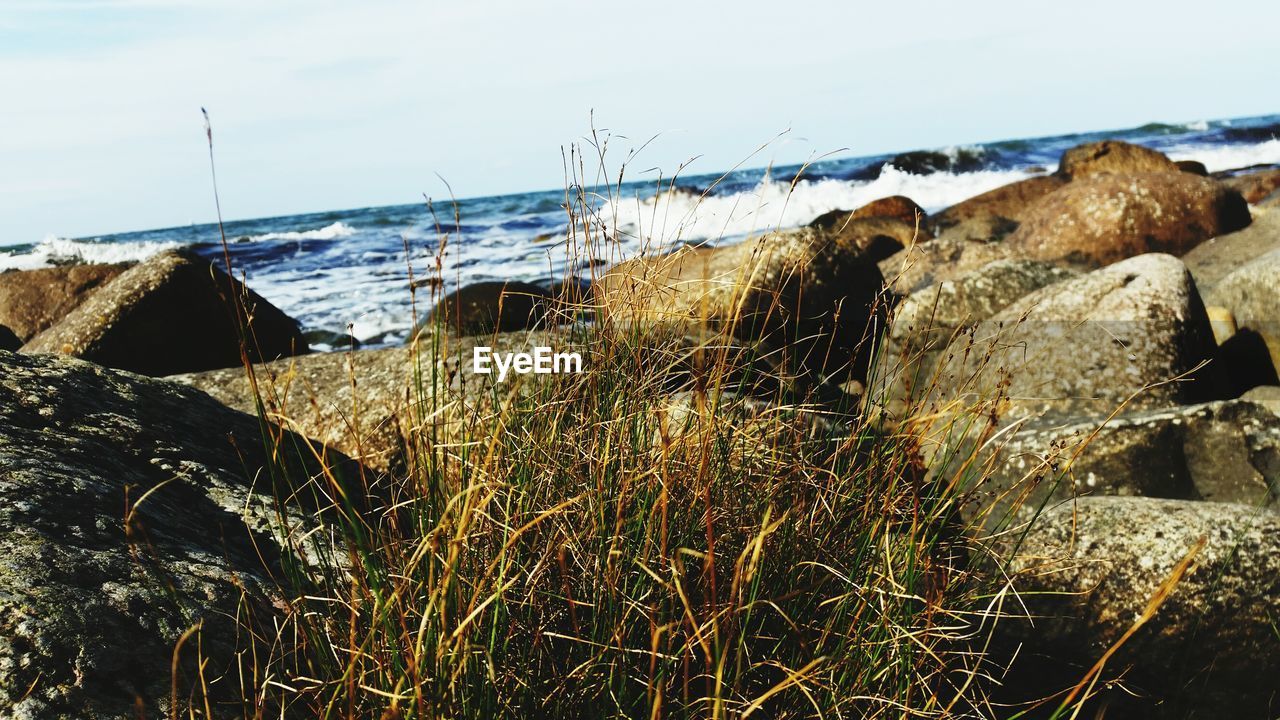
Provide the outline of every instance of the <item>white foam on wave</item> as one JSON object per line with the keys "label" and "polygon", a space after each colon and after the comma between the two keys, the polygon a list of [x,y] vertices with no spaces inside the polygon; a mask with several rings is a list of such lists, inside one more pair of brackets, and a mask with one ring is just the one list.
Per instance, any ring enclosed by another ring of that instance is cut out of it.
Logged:
{"label": "white foam on wave", "polygon": [[870,181],[848,181],[829,179],[798,182],[793,190],[789,183],[766,180],[752,190],[731,195],[702,197],[691,193],[664,193],[656,197],[612,201],[602,208],[601,217],[622,239],[657,245],[736,237],[783,228],[800,226],[831,210],[853,210],[874,200],[894,195],[905,195],[932,212],[987,191],[1034,175],[1026,170],[988,170],[958,174],[941,172],[927,175],[916,175],[886,165],[877,179]]}
{"label": "white foam on wave", "polygon": [[327,240],[338,239],[352,236],[356,234],[356,230],[343,222],[337,221],[327,226],[316,229],[301,231],[271,232],[258,235],[247,236],[247,240],[251,242],[281,240]]}
{"label": "white foam on wave", "polygon": [[0,253],[0,270],[16,269],[21,270],[33,269],[68,263],[105,264],[144,260],[160,252],[179,247],[181,243],[168,241],[163,242],[143,241],[106,242],[92,240],[78,240],[49,236],[27,251]]}
{"label": "white foam on wave", "polygon": [[1168,154],[1172,160],[1196,160],[1204,163],[1209,173],[1264,164],[1280,164],[1280,138],[1274,138],[1257,144],[1221,145],[1188,146],[1171,149]]}

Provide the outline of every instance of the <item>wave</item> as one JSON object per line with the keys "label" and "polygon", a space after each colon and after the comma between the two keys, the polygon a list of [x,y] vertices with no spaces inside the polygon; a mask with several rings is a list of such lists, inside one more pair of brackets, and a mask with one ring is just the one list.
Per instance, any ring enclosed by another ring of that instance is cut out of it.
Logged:
{"label": "wave", "polygon": [[1258,165],[1280,164],[1280,137],[1254,144],[1187,146],[1169,149],[1168,156],[1174,160],[1197,160],[1204,163],[1209,173]]}
{"label": "wave", "polygon": [[801,181],[792,189],[790,184],[767,179],[751,190],[727,195],[702,197],[691,193],[665,193],[655,197],[612,201],[602,208],[601,217],[622,239],[663,246],[684,242],[728,239],[776,229],[800,226],[831,210],[852,210],[877,199],[893,195],[906,195],[931,213],[1000,186],[1030,177],[1036,174],[1026,170],[982,170],[961,173],[941,172],[919,175],[905,172],[886,163],[877,179],[870,181],[850,181],[831,179]]}
{"label": "wave", "polygon": [[348,237],[355,235],[357,231],[353,228],[340,221],[331,224],[321,228],[303,231],[270,232],[262,234],[246,236],[239,240],[243,242],[251,242],[285,240],[289,241],[306,240],[330,240]]}
{"label": "wave", "polygon": [[50,236],[28,249],[0,254],[0,270],[27,270],[63,264],[104,264],[141,261],[163,251],[180,247],[181,243],[169,241],[120,241],[106,242],[95,240],[78,240]]}

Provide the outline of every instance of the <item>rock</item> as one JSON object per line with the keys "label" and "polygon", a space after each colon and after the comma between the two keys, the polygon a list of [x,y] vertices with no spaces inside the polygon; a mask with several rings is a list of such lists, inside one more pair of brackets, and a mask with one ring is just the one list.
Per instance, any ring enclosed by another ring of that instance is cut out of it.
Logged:
{"label": "rock", "polygon": [[1280,385],[1266,385],[1252,388],[1241,396],[1240,400],[1251,402],[1262,406],[1266,408],[1271,412],[1280,416]]}
{"label": "rock", "polygon": [[1280,190],[1276,190],[1271,193],[1262,200],[1257,203],[1258,206],[1264,208],[1271,208],[1280,207]]}
{"label": "rock", "polygon": [[518,281],[489,281],[470,284],[451,293],[437,303],[423,326],[433,326],[439,323],[459,335],[479,335],[533,328],[545,322],[550,301],[554,299],[551,292],[538,286]]}
{"label": "rock", "polygon": [[244,297],[252,336],[248,354],[251,360],[270,359],[302,353],[308,349],[296,322],[208,261],[185,249],[160,253],[117,276],[54,325],[33,338],[21,349],[26,353],[64,353],[106,366],[153,376],[236,366],[241,363],[240,334],[230,297]]}
{"label": "rock", "polygon": [[82,302],[92,292],[129,268],[129,264],[106,265],[70,265],[32,270],[0,273],[0,325],[7,325],[24,343],[65,316]]}
{"label": "rock", "polygon": [[1106,140],[1080,145],[1066,150],[1060,159],[1058,172],[1074,181],[1103,174],[1170,173],[1180,172],[1180,168],[1162,153],[1145,147],[1117,140]]}
{"label": "rock", "polygon": [[811,229],[768,234],[733,246],[710,248],[685,248],[665,256],[637,258],[615,265],[594,286],[598,316],[607,322],[698,327],[730,332],[739,338],[767,342],[788,349],[787,366],[857,379],[870,359],[872,318],[880,306],[883,278],[875,264],[866,261],[856,249],[844,246]]}
{"label": "rock", "polygon": [[8,327],[0,325],[0,351],[15,351],[21,347],[22,343],[21,339]]}
{"label": "rock", "polygon": [[1257,331],[1271,350],[1272,363],[1280,366],[1280,249],[1266,254],[1244,265],[1205,290],[1205,302],[1226,307],[1234,317],[1237,326]]}
{"label": "rock", "polygon": [[1135,257],[1094,272],[1045,287],[1018,300],[978,326],[970,337],[956,339],[948,349],[943,382],[949,397],[986,403],[1007,393],[1008,399],[995,413],[1008,420],[1046,415],[1057,417],[1108,415],[1127,400],[1129,410],[1160,408],[1212,399],[1213,387],[1201,374],[1173,383],[1213,356],[1215,345],[1204,307],[1189,273],[1179,260],[1169,255],[1153,254]]}
{"label": "rock", "polygon": [[961,148],[949,153],[929,150],[910,151],[898,154],[890,161],[890,165],[902,171],[917,175],[925,175],[941,172],[949,172],[960,173],[981,170],[984,165],[983,159],[984,151],[980,149]]}
{"label": "rock", "polygon": [[1275,508],[1280,491],[1280,417],[1257,402],[1240,399],[1094,418],[1023,428],[999,445],[990,461],[991,472],[983,479],[962,510],[970,519],[988,512],[987,525],[995,528],[1014,509],[1029,511],[1042,505],[1084,496],[1117,495],[1244,503]]}
{"label": "rock", "polygon": [[[266,468],[276,465],[282,474],[281,496],[317,497],[307,484],[319,473],[315,462],[295,459],[287,448],[304,448],[304,440],[286,433],[275,458],[266,457],[258,419],[228,410],[196,390],[67,358],[0,353],[0,709],[11,718],[182,716],[204,716],[200,675],[208,685],[208,701],[225,716],[278,715],[268,690],[262,707],[241,706],[242,681],[260,687],[252,663],[270,651],[287,660],[292,641],[278,632],[281,606],[299,590],[279,589],[281,554],[294,552],[283,543],[277,511],[300,533],[314,526],[312,511],[281,504],[258,490],[272,490]],[[182,647],[172,708],[170,668],[180,636],[199,622],[203,628]],[[197,677],[195,652],[198,645],[205,666]],[[344,473],[341,458],[329,456],[336,473]],[[248,630],[262,634],[256,649]]]}
{"label": "rock", "polygon": [[830,230],[843,225],[846,221],[864,218],[881,217],[894,218],[914,226],[928,217],[923,208],[909,198],[899,195],[877,199],[853,211],[835,210],[823,214],[809,223],[809,227],[821,230]]}
{"label": "rock", "polygon": [[879,262],[878,267],[888,282],[893,292],[899,295],[907,295],[937,283],[956,278],[996,261],[1010,259],[1010,254],[1006,245],[1001,242],[985,242],[971,241],[949,234],[934,240],[915,244]]}
{"label": "rock", "polygon": [[1208,177],[1209,173],[1206,166],[1201,162],[1193,160],[1181,160],[1174,163],[1180,171],[1203,177]]}
{"label": "rock", "polygon": [[1272,251],[1280,250],[1280,213],[1264,208],[1253,208],[1253,222],[1245,229],[1209,239],[1184,255],[1182,259],[1191,271],[1201,291],[1206,294],[1223,278],[1252,261]]}
{"label": "rock", "polygon": [[[1273,717],[1279,709],[1274,680],[1280,673],[1280,639],[1273,627],[1280,610],[1280,517],[1246,505],[1128,497],[1090,497],[1057,507],[1036,521],[1015,550],[1016,539],[1009,539],[998,553],[1013,560],[1014,586],[1034,623],[1005,617],[997,631],[1025,644],[1018,659],[1055,690],[1073,686],[1087,669],[1128,632],[1184,559],[1203,541],[1189,568],[1153,616],[1124,643],[1104,667],[1107,680],[1125,671],[1125,692],[1146,699],[1146,717]],[[1033,695],[1043,688],[1025,687]]]}
{"label": "rock", "polygon": [[1207,379],[1211,380],[1216,388],[1215,394],[1220,397],[1238,397],[1254,387],[1280,383],[1275,364],[1265,338],[1255,330],[1246,328],[1238,330],[1231,336],[1220,342],[1208,369]]}
{"label": "rock", "polygon": [[1067,184],[1068,180],[1060,175],[1046,175],[1018,181],[965,200],[934,215],[931,219],[934,234],[939,236],[956,234],[960,239],[987,241],[998,240],[1011,233],[1033,205],[1043,197]]}
{"label": "rock", "polygon": [[[855,253],[869,262],[877,263],[896,254],[905,247],[932,239],[928,232],[913,223],[906,223],[899,219],[887,217],[864,217],[843,220],[832,224],[822,231],[834,245]],[[810,227],[817,227],[817,221]]]}
{"label": "rock", "polygon": [[1232,176],[1220,179],[1223,184],[1239,192],[1250,204],[1257,204],[1264,201],[1273,193],[1280,189],[1280,168],[1273,167],[1266,169]]}
{"label": "rock", "polygon": [[1005,242],[1015,256],[1098,268],[1143,253],[1185,254],[1207,238],[1245,228],[1251,221],[1248,207],[1239,194],[1211,180],[1184,173],[1149,173],[1141,174],[1102,174],[1079,179],[1042,198]]}
{"label": "rock", "polygon": [[1206,314],[1209,319],[1215,342],[1220,345],[1238,332],[1238,326],[1232,313],[1228,308],[1209,304],[1206,308]]}

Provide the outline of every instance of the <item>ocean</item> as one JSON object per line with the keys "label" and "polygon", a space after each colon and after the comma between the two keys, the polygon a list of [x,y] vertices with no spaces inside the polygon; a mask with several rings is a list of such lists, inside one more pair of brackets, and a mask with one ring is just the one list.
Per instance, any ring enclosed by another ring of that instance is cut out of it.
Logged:
{"label": "ocean", "polygon": [[[319,350],[349,334],[367,347],[401,344],[414,324],[414,305],[409,288],[410,266],[416,279],[431,276],[442,237],[447,236],[442,277],[444,291],[475,281],[513,279],[545,284],[581,271],[582,253],[569,246],[568,195],[564,189],[458,200],[456,207],[437,201],[434,214],[425,203],[343,210],[224,223],[233,267],[263,296],[301,322]],[[627,182],[588,196],[591,211],[615,238],[609,254],[619,258],[644,248],[691,242],[728,243],[768,229],[799,226],[832,209],[853,209],[875,199],[896,194],[906,195],[931,212],[1004,184],[1054,170],[1063,150],[1081,143],[1113,137],[1161,150],[1175,160],[1199,160],[1212,172],[1280,163],[1280,114],[1259,117],[1172,124],[1149,124],[1133,129],[1004,141],[940,149],[926,157],[903,157],[895,164],[895,154],[828,159],[808,165],[747,169],[677,178],[674,192],[659,192],[656,182]],[[211,259],[223,259],[218,226],[194,225],[84,238],[51,237],[32,243],[0,247],[0,269],[27,269],[65,262],[116,262],[141,259],[165,249],[186,245]],[[431,294],[419,290],[417,313],[420,318]]]}

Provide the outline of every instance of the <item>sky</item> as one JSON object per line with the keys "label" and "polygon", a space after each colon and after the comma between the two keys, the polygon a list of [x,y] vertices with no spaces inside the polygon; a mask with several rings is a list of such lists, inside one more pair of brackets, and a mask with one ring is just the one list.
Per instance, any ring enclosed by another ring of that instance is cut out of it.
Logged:
{"label": "sky", "polygon": [[0,0],[0,245],[210,222],[215,217],[201,107],[212,115],[222,209],[227,220],[420,201],[424,195],[469,197],[563,187],[562,149],[595,130],[612,135],[615,153],[653,140],[630,165],[637,180],[653,167],[669,174],[693,159],[687,174],[801,161],[824,154],[861,155],[1011,138],[1280,112],[1274,77],[1280,5],[1273,0],[1054,3],[1014,0],[856,2],[651,0],[647,2],[321,0]]}

